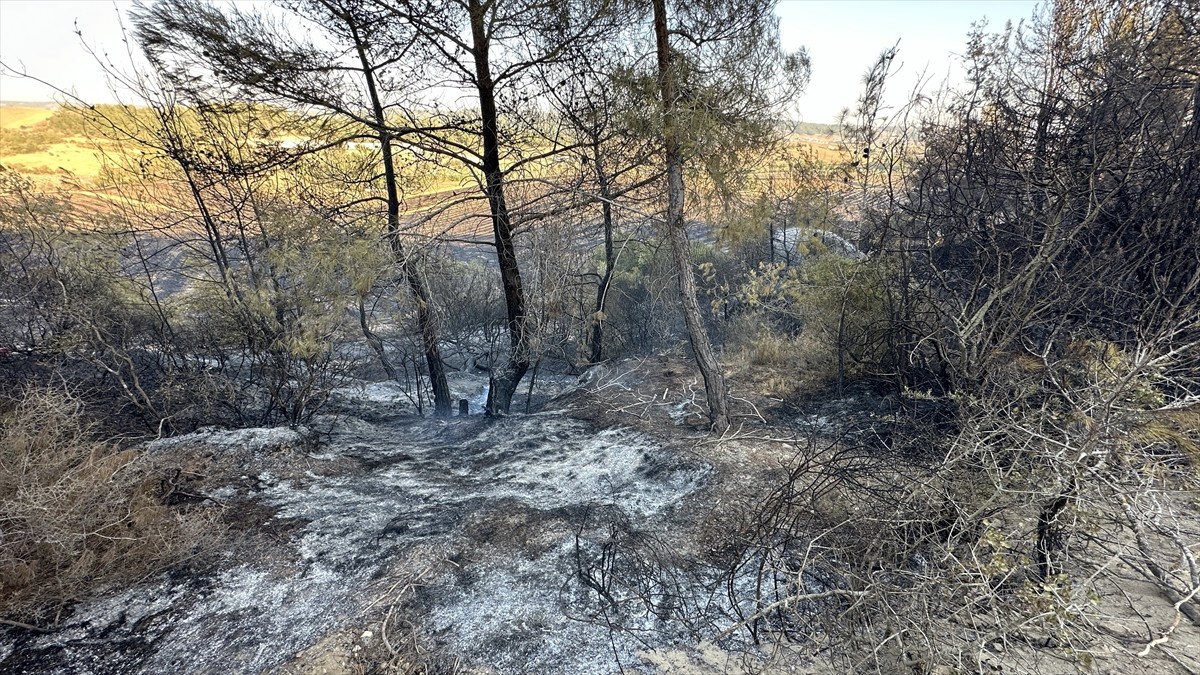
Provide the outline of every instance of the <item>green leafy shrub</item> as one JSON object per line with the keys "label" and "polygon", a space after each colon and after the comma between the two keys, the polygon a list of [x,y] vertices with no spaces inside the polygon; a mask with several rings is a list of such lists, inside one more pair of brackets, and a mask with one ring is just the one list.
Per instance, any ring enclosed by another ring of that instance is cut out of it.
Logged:
{"label": "green leafy shrub", "polygon": [[807,253],[809,259],[804,266],[765,263],[750,271],[732,292],[717,296],[718,311],[732,316],[730,342],[744,351],[750,365],[803,369],[793,377],[814,384],[879,372],[883,364],[888,323],[885,288],[888,272],[886,264],[871,260],[856,261],[812,250],[820,243],[814,242]]}
{"label": "green leafy shrub", "polygon": [[238,423],[265,424],[282,421],[295,425],[306,421],[321,407],[329,390],[338,384],[349,368],[335,347],[355,333],[349,308],[356,304],[360,291],[372,281],[362,278],[362,268],[377,269],[379,253],[367,242],[331,228],[317,218],[286,213],[281,210],[268,215],[249,255],[225,268],[224,274],[204,261],[194,263],[207,269],[208,276],[195,281],[192,288],[169,303],[180,335],[186,335],[188,344],[178,345],[207,366],[191,373],[200,381],[207,398],[196,402],[224,408],[236,416]]}

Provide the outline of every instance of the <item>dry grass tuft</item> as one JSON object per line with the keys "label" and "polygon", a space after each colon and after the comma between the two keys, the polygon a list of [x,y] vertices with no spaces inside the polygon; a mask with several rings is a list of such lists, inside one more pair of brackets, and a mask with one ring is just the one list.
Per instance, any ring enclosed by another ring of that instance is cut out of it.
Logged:
{"label": "dry grass tuft", "polygon": [[731,357],[728,363],[731,375],[752,391],[768,396],[786,398],[804,390],[817,389],[837,379],[837,360],[818,339],[810,334],[788,335],[772,329],[766,322],[746,321],[743,329],[738,329],[729,339]]}
{"label": "dry grass tuft", "polygon": [[63,392],[29,388],[13,408],[0,417],[0,615],[14,615],[35,624],[40,612],[68,603],[107,583],[136,580],[194,556],[213,531],[215,519],[204,512],[183,513],[163,503],[164,473],[134,449],[121,450],[112,443],[97,440],[84,418],[81,403]]}

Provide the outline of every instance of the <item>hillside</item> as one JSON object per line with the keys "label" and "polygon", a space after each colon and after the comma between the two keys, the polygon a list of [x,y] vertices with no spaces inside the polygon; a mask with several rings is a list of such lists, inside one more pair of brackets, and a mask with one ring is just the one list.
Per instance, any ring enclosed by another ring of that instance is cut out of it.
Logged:
{"label": "hillside", "polygon": [[76,115],[57,107],[33,105],[0,105],[0,164],[25,174],[45,177],[54,176],[70,176],[91,181],[99,177],[102,165],[99,155],[99,146],[85,135],[81,121]]}
{"label": "hillside", "polygon": [[837,125],[782,124],[825,57],[786,51],[773,2],[573,3],[552,14],[543,0],[433,3],[345,0],[276,3],[279,21],[237,3],[153,0],[128,15],[148,70],[127,81],[146,105],[11,106],[0,134],[0,592],[0,671],[26,675],[155,675],[175,672],[304,675],[996,675],[1197,675],[1200,667],[1200,143],[1200,3],[1053,1],[1013,29],[975,24],[959,62],[966,80],[927,93],[899,82],[898,42],[877,55]]}
{"label": "hillside", "polygon": [[[128,140],[112,140],[100,132],[107,124],[92,125],[85,114],[48,104],[4,104],[0,106],[0,165],[25,175],[43,188],[67,190],[72,201],[83,208],[111,214],[115,205],[137,204],[154,211],[171,202],[172,189],[165,182],[129,172],[150,153]],[[412,186],[405,196],[402,213],[407,224],[426,237],[450,234],[458,238],[490,240],[490,227],[486,201],[471,175],[453,167],[438,167],[411,178]],[[509,191],[516,211],[527,211],[535,220],[562,207],[564,201],[579,200],[580,195],[554,195],[547,182],[559,168],[551,164],[537,164],[523,169],[524,177],[514,179]],[[846,159],[836,125],[796,124],[781,150],[784,157],[805,158],[820,165],[835,166]],[[751,191],[766,183],[787,184],[795,180],[795,168],[778,156],[753,167],[756,172],[748,183]],[[98,106],[99,113],[121,125],[121,119],[135,119],[144,109],[119,110],[112,106]],[[295,148],[312,140],[298,135],[274,139],[284,147]],[[374,151],[377,145],[352,143],[350,154]],[[321,154],[334,157],[338,150],[326,150]],[[696,217],[716,216],[696,213]]]}
{"label": "hillside", "polygon": [[55,114],[56,106],[29,104],[0,103],[0,129],[12,129],[33,126],[48,119]]}

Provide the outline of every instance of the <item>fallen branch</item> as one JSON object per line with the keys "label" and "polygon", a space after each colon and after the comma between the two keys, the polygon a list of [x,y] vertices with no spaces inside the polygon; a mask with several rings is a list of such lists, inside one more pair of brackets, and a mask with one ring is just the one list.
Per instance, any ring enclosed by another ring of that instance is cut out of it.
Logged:
{"label": "fallen branch", "polygon": [[50,633],[50,630],[26,623],[18,621],[0,618],[0,624],[35,632],[46,633]]}
{"label": "fallen branch", "polygon": [[766,606],[754,614],[736,623],[720,633],[714,638],[714,642],[718,641],[731,635],[738,630],[768,615],[780,607],[785,607],[793,603],[825,599],[832,597],[844,597],[859,598],[867,596],[867,591],[855,591],[839,589],[833,589],[825,592],[796,595],[791,595]]}

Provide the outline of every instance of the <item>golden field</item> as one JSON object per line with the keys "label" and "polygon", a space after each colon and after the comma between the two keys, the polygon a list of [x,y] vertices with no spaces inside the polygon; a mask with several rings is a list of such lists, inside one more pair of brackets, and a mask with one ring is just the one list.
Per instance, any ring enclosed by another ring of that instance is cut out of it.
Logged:
{"label": "golden field", "polygon": [[49,119],[55,112],[55,108],[26,106],[0,105],[0,129],[13,129],[32,126]]}

